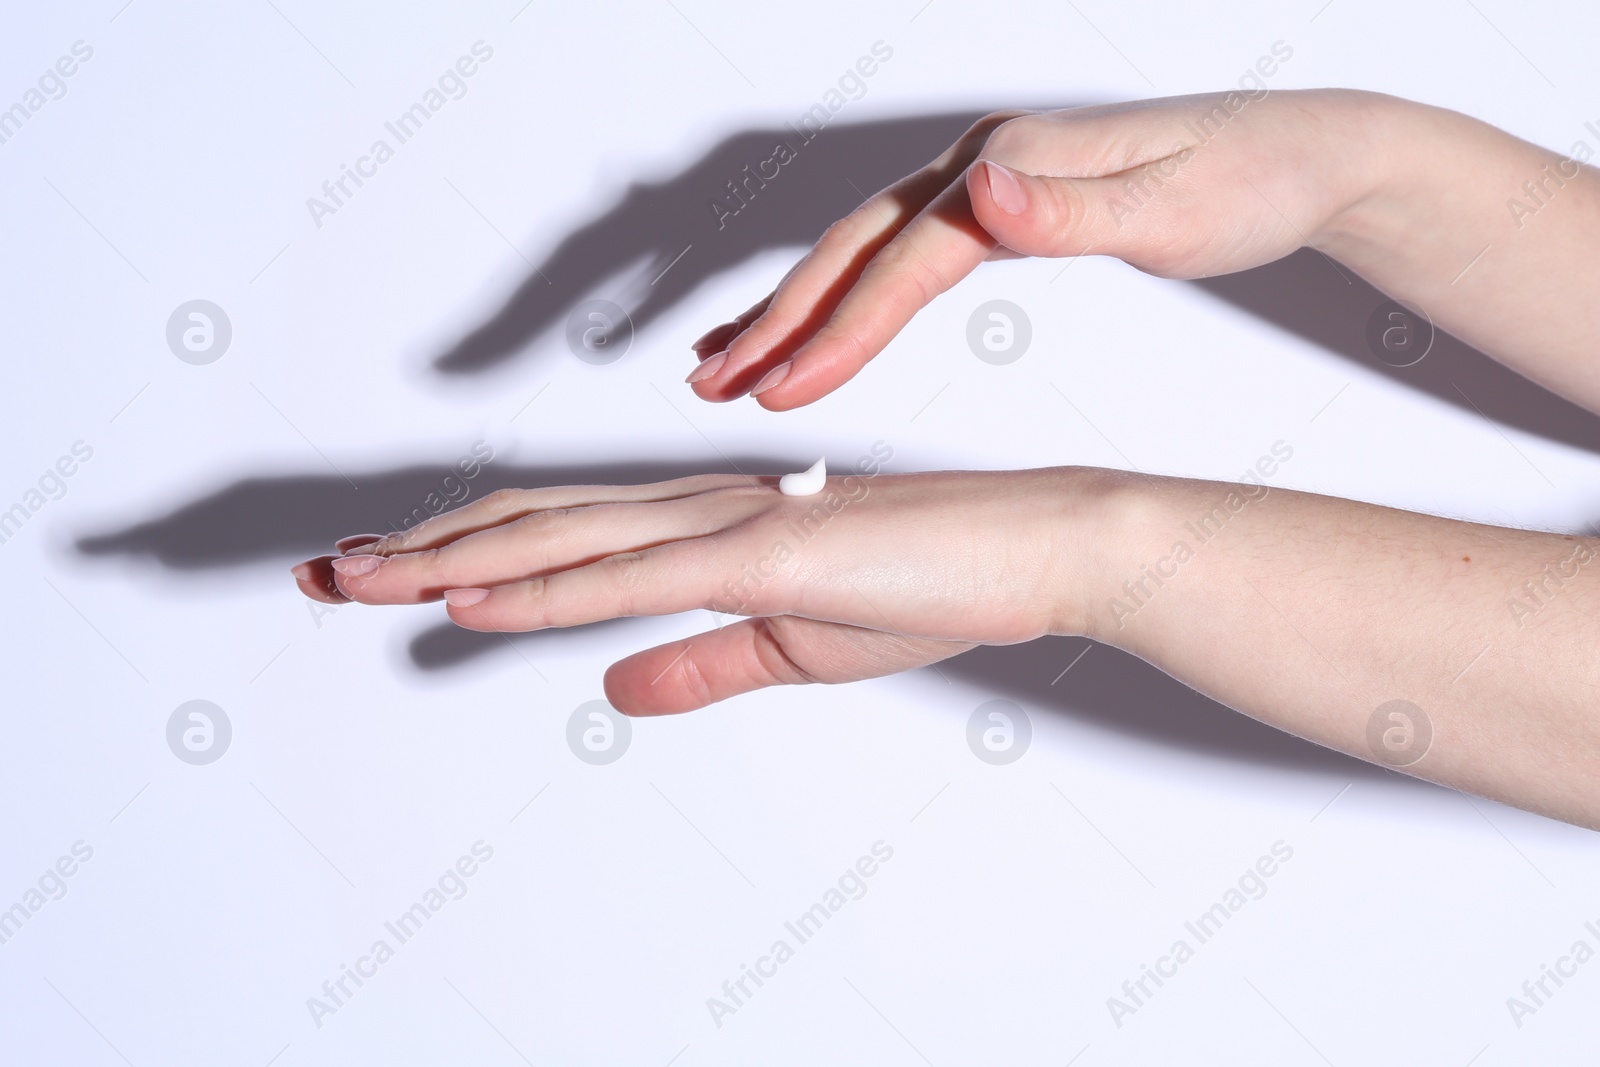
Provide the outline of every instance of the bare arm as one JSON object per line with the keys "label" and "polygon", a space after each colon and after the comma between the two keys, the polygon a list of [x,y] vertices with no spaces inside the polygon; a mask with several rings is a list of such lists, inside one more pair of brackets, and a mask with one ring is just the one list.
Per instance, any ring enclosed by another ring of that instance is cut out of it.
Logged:
{"label": "bare arm", "polygon": [[1196,481],[1108,475],[1115,482],[1093,543],[1112,554],[1070,583],[1084,593],[1060,627],[1122,647],[1235,709],[1315,742],[1451,786],[1600,830],[1600,543],[1565,535],[1501,529],[1305,493]]}

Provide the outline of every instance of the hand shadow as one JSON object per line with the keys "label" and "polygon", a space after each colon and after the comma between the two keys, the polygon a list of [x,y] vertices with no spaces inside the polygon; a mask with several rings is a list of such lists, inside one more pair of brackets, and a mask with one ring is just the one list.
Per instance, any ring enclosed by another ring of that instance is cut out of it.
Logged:
{"label": "hand shadow", "polygon": [[[493,316],[435,360],[435,370],[456,376],[480,372],[514,358],[534,338],[563,319],[578,301],[590,297],[605,297],[624,306],[636,332],[641,332],[705,281],[771,249],[809,247],[827,226],[850,212],[869,195],[935,158],[987,111],[971,111],[852,123],[834,122],[823,128],[773,126],[729,135],[667,181],[631,185],[620,202],[566,235]],[[628,266],[644,262],[634,293],[596,292],[596,287]],[[791,147],[793,158],[777,163],[774,153],[779,143]]]}
{"label": "hand shadow", "polygon": [[[1083,647],[1082,641],[1050,638],[1022,645],[979,648],[938,665],[940,672],[990,694],[1007,694],[1034,711],[1062,714],[1097,728],[1222,759],[1345,778],[1384,776],[1386,772],[1281,732],[1217,704],[1137,658],[1110,647],[1096,647],[1063,678],[1060,671]],[[357,531],[382,532],[417,510],[452,468],[448,462],[373,472],[349,472],[359,491],[341,476],[314,474],[243,478],[155,517],[76,541],[82,556],[152,561],[171,571],[201,573],[254,564],[280,563],[331,550],[334,539]],[[621,643],[628,643],[629,621],[615,620],[573,630],[501,635],[463,630],[449,623],[430,624],[409,641],[408,656],[415,668],[429,673],[468,669],[487,656],[515,655],[518,648],[556,650],[575,632],[613,631]],[[707,472],[704,462],[666,460],[636,463],[533,466],[487,466],[470,482],[473,500],[496,488],[580,484],[632,484]],[[741,455],[708,468],[762,475],[784,469],[772,456]],[[286,573],[282,579],[286,595],[297,595]]]}
{"label": "hand shadow", "polygon": [[[441,374],[462,375],[480,372],[513,359],[585,298],[604,297],[623,306],[639,334],[707,280],[772,250],[809,248],[828,225],[850,213],[868,196],[935,159],[973,123],[995,108],[855,122],[835,121],[818,131],[779,125],[734,133],[666,180],[631,186],[620,202],[567,234],[493,315],[434,361]],[[1340,356],[1469,412],[1577,448],[1600,453],[1600,417],[1552,394],[1440,330],[1418,363],[1403,367],[1368,339],[1369,322],[1388,297],[1318,252],[1304,249],[1274,263],[1239,273],[1187,283]],[[596,287],[642,261],[641,275],[623,292],[598,292]],[[790,146],[794,157],[785,163],[770,162],[779,143]],[[745,310],[729,307],[726,319]]]}

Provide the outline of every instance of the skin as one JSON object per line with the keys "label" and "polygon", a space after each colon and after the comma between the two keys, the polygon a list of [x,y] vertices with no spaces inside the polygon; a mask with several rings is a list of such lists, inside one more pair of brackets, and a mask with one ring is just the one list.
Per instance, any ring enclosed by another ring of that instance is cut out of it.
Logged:
{"label": "skin", "polygon": [[[1299,492],[1072,468],[835,477],[818,498],[782,497],[774,479],[707,476],[642,486],[584,486],[502,491],[396,535],[352,537],[294,569],[301,590],[314,599],[400,605],[446,599],[451,619],[470,630],[519,631],[705,608],[742,619],[620,660],[605,675],[607,698],[630,715],[682,712],[768,685],[861,680],[935,662],[973,647],[1069,633],[1122,647],[1244,714],[1364,759],[1379,757],[1367,730],[1379,706],[1410,700],[1431,725],[1432,742],[1405,772],[1585,826],[1600,829],[1600,688],[1599,544],[1560,534],[1502,529]],[[933,164],[874,197],[827,233],[766,301],[697,341],[702,398],[732,400],[768,378],[756,399],[773,410],[809,404],[849,379],[927,302],[988,257],[1108,253],[1161,276],[1192,277],[1248,268],[1311,244],[1478,347],[1592,410],[1600,409],[1600,370],[1583,357],[1600,327],[1600,260],[1584,251],[1600,231],[1600,199],[1592,172],[1565,165],[1538,212],[1518,225],[1504,203],[1561,159],[1460,115],[1371,94],[1319,90],[1251,99],[1208,144],[1185,133],[1224,96],[986,118]],[[1197,538],[1192,525],[1208,514],[1220,532]],[[1147,189],[1130,214],[1127,181]]]}

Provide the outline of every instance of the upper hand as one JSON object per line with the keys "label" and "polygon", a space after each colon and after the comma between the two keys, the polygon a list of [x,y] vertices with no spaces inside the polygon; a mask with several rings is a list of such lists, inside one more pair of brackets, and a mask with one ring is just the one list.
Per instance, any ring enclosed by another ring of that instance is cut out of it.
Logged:
{"label": "upper hand", "polygon": [[689,378],[703,400],[726,401],[759,389],[758,402],[780,411],[812,403],[849,380],[923,307],[989,258],[1108,254],[1161,277],[1194,278],[1242,270],[1280,258],[1318,238],[1324,226],[1362,197],[1374,181],[1369,160],[1353,149],[1370,141],[1371,119],[1391,98],[1336,90],[1272,92],[1261,90],[1173,98],[1048,112],[1000,112],[982,119],[935,161],[877,194],[830,228],[766,299],[694,342],[702,364]]}

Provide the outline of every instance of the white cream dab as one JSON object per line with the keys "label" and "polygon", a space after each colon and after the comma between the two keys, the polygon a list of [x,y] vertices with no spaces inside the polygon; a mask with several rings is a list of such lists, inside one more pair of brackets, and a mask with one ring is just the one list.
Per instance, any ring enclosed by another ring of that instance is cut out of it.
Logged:
{"label": "white cream dab", "polygon": [[787,496],[808,496],[817,494],[823,489],[826,477],[825,457],[820,459],[807,470],[782,476],[779,482],[780,493]]}

